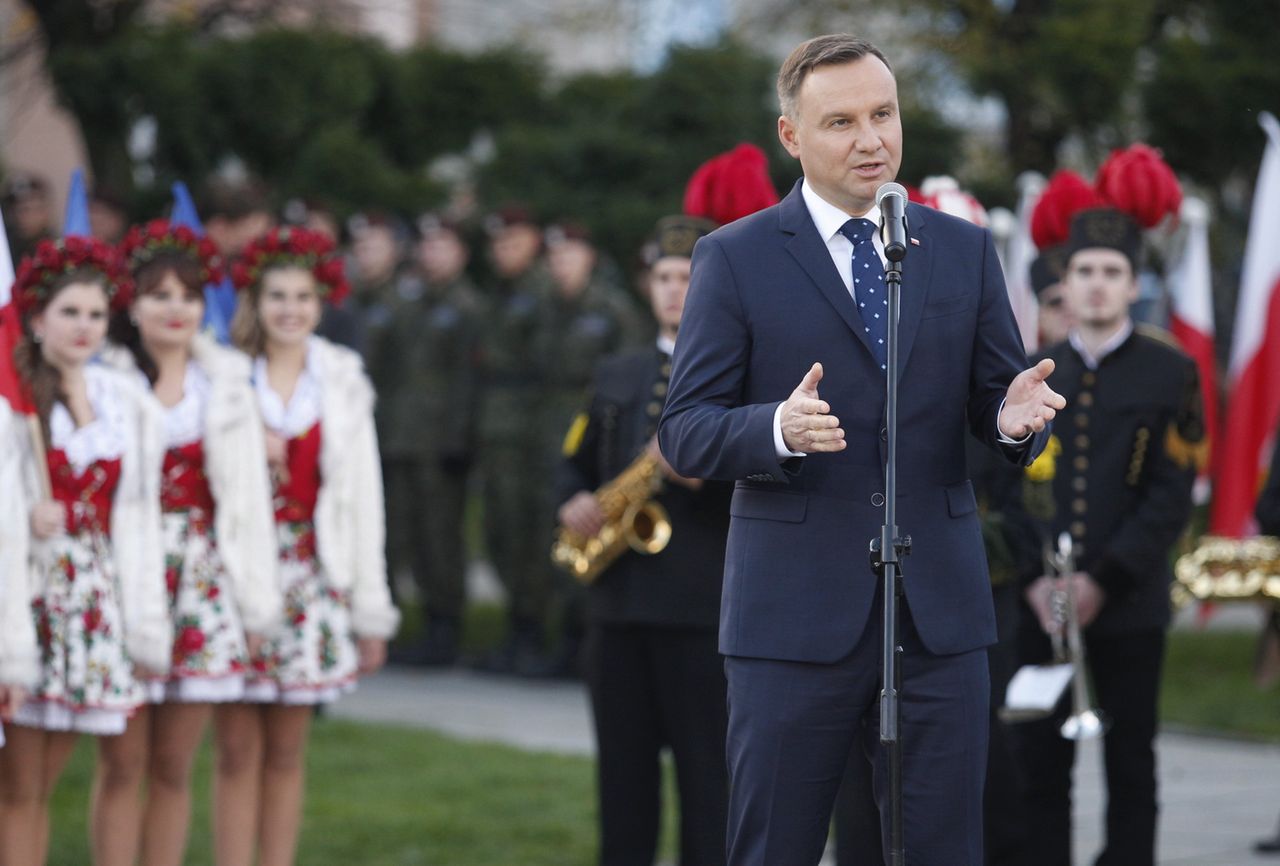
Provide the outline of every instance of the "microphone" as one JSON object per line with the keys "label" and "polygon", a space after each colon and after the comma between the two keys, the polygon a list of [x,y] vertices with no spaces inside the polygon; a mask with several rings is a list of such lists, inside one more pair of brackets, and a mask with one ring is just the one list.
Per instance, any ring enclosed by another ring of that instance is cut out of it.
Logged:
{"label": "microphone", "polygon": [[884,244],[886,258],[891,262],[900,262],[905,258],[907,251],[907,229],[905,217],[905,209],[908,198],[906,189],[898,183],[890,182],[879,187],[876,196],[876,203],[882,214],[882,240]]}

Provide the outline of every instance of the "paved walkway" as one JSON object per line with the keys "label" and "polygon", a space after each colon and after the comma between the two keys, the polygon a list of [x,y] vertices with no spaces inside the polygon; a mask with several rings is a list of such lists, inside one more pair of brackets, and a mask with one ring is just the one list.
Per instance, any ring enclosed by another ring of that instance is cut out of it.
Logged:
{"label": "paved walkway", "polygon": [[[524,681],[457,670],[429,674],[392,669],[362,683],[358,692],[336,704],[333,717],[401,724],[432,729],[464,739],[502,742],[533,750],[567,754],[591,754],[594,750],[586,695],[580,683]],[[1163,809],[1161,825],[1160,863],[1168,866],[1261,866],[1270,862],[1280,866],[1280,858],[1258,858],[1249,852],[1251,840],[1272,830],[1280,812],[1280,746],[1236,742],[1169,733],[1159,739],[1159,756]],[[1096,744],[1087,746],[1078,765],[1078,865],[1087,866],[1100,840],[1102,799],[1100,755]]]}

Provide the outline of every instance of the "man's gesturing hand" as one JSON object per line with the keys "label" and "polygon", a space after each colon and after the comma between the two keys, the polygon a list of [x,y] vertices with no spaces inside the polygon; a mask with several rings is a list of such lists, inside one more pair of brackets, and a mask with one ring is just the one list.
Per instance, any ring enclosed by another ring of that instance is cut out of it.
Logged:
{"label": "man's gesturing hand", "polygon": [[801,382],[782,406],[780,424],[784,441],[788,448],[795,452],[809,453],[842,451],[846,446],[844,432],[839,426],[839,419],[830,414],[830,405],[819,398],[818,385],[824,375],[821,363],[814,363]]}
{"label": "man's gesturing hand", "polygon": [[1066,404],[1065,398],[1053,391],[1046,381],[1055,369],[1054,360],[1046,358],[1040,361],[1036,366],[1023,371],[1010,384],[998,422],[998,430],[1009,439],[1021,439],[1030,433],[1043,431],[1046,424],[1054,418],[1057,410],[1063,409]]}

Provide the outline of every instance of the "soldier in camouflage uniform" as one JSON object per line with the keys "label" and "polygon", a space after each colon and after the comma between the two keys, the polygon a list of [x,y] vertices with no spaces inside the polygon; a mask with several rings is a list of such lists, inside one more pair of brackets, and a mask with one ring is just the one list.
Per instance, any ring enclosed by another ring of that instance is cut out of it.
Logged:
{"label": "soldier in camouflage uniform", "polygon": [[375,387],[381,392],[385,380],[396,378],[397,359],[381,352],[382,338],[391,322],[392,310],[398,301],[398,294],[407,284],[402,278],[403,243],[397,226],[388,215],[377,212],[366,212],[352,217],[348,222],[350,241],[349,271],[352,290],[345,307],[357,321],[362,340],[360,350],[365,360]]}
{"label": "soldier in camouflage uniform", "polygon": [[479,428],[485,542],[489,557],[508,594],[509,631],[504,645],[480,664],[483,668],[499,672],[526,670],[542,663],[543,636],[551,586],[548,560],[549,530],[536,523],[549,496],[536,424],[545,380],[535,346],[540,314],[552,291],[550,278],[540,258],[542,233],[527,211],[510,205],[492,214],[486,221],[493,277],[485,289],[485,320],[481,344],[483,388]]}
{"label": "soldier in camouflage uniform", "polygon": [[483,314],[482,301],[465,273],[470,252],[457,226],[430,215],[419,220],[420,241],[416,249],[418,272],[400,282],[390,305],[390,321],[382,332],[379,356],[392,360],[380,390],[376,413],[384,471],[388,525],[388,561],[393,574],[408,565],[424,600],[425,640],[397,654],[398,662],[427,665],[451,664],[456,660],[465,605],[465,553],[462,528],[468,474],[473,458],[479,403],[479,347]]}
{"label": "soldier in camouflage uniform", "polygon": [[[643,345],[653,338],[652,326],[625,290],[607,277],[586,228],[566,221],[547,229],[548,268],[555,288],[541,312],[536,353],[545,368],[545,391],[539,418],[540,452],[548,491],[536,521],[549,545],[556,521],[555,510],[558,504],[548,492],[560,457],[564,433],[579,410],[593,380],[597,363],[606,355]],[[582,587],[553,569],[543,553],[553,583],[561,634],[558,652],[540,672],[549,675],[576,675],[577,657],[585,628]]]}

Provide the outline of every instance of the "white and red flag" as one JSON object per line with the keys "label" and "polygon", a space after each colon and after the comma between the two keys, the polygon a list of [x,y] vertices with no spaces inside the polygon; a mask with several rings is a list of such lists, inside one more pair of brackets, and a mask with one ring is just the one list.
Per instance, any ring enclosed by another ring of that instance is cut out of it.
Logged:
{"label": "white and red flag", "polygon": [[[1182,347],[1195,361],[1199,375],[1207,438],[1211,450],[1218,442],[1218,382],[1214,344],[1215,332],[1208,228],[1209,220],[1208,206],[1200,199],[1188,197],[1181,204],[1181,219],[1186,228],[1186,237],[1181,256],[1168,277],[1171,300],[1170,329]],[[1212,458],[1197,481],[1197,502],[1207,501],[1208,481],[1212,468]]]}
{"label": "white and red flag", "polygon": [[1273,115],[1264,112],[1258,117],[1268,139],[1254,193],[1228,373],[1229,392],[1224,435],[1219,449],[1210,532],[1237,538],[1254,530],[1253,509],[1280,415],[1280,124]]}
{"label": "white and red flag", "polygon": [[16,369],[13,353],[21,338],[21,326],[16,306],[12,299],[12,289],[15,278],[15,272],[3,223],[4,218],[0,215],[0,398],[6,400],[14,411],[26,414],[34,412]]}

